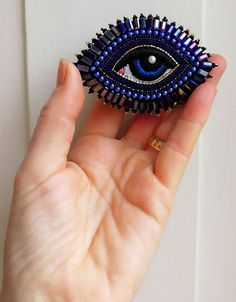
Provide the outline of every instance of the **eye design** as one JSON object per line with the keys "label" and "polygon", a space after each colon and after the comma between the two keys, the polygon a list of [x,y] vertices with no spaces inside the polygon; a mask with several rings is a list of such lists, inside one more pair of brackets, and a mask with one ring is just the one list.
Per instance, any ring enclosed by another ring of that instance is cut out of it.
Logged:
{"label": "eye design", "polygon": [[159,48],[152,46],[137,46],[136,48],[132,49],[125,54],[116,64],[114,69],[117,73],[131,81],[136,81],[137,83],[149,85],[159,82],[173,72],[173,71],[178,65],[174,58],[169,55]]}
{"label": "eye design", "polygon": [[158,16],[154,17],[150,15],[147,17],[141,14],[140,17],[135,16],[131,19],[126,18],[122,21],[118,20],[116,25],[109,25],[109,29],[102,29],[102,34],[97,34],[97,38],[92,40],[88,45],[88,49],[82,51],[82,55],[77,55],[78,60],[75,64],[80,71],[85,85],[89,87],[89,93],[97,92],[99,98],[114,107],[124,108],[127,113],[129,111],[142,113],[147,112],[150,114],[154,112],[158,114],[161,109],[167,110],[178,105],[183,105],[196,87],[205,82],[206,78],[211,77],[210,72],[217,65],[209,61],[210,54],[205,52],[206,48],[199,46],[199,40],[195,40],[193,35],[191,34],[181,26],[177,27],[174,21],[169,24],[166,17],[161,20]]}

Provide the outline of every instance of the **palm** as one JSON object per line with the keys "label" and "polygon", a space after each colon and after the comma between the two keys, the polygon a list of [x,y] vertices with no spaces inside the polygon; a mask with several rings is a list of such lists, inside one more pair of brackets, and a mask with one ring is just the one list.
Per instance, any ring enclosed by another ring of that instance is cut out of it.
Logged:
{"label": "palm", "polygon": [[[75,146],[71,148],[70,143],[74,133],[75,122],[82,105],[82,89],[78,72],[73,65],[69,63],[66,82],[57,88],[48,104],[42,112],[26,157],[16,179],[14,196],[6,244],[5,272],[3,283],[7,285],[10,298],[6,299],[3,292],[4,301],[16,301],[18,294],[13,286],[19,283],[18,291],[24,297],[24,301],[33,301],[31,293],[37,291],[39,296],[50,296],[49,301],[119,301],[130,301],[142,279],[155,248],[159,241],[171,207],[171,203],[177,187],[201,129],[207,118],[215,92],[215,86],[224,68],[215,73],[215,79],[209,79],[211,83],[199,88],[193,95],[185,107],[159,117],[139,116],[131,125],[127,132],[121,140],[115,139],[123,117],[123,113],[97,104],[93,109]],[[149,137],[154,134],[164,139],[166,143],[160,153],[146,146]],[[61,69],[58,76],[59,81],[65,72]]]}

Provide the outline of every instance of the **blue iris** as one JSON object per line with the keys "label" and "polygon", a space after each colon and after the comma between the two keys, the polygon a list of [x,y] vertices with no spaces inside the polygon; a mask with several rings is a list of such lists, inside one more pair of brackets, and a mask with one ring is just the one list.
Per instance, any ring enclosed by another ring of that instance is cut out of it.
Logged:
{"label": "blue iris", "polygon": [[163,62],[162,65],[160,67],[153,71],[147,71],[143,68],[139,59],[135,59],[137,60],[134,60],[134,65],[135,67],[137,72],[143,77],[154,77],[158,76],[157,77],[161,75],[165,72],[167,68],[165,64]]}

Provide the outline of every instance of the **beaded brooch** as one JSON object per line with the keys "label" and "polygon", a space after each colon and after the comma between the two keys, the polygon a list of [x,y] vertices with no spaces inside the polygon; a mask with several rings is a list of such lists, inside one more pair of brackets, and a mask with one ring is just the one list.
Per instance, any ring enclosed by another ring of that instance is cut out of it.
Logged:
{"label": "beaded brooch", "polygon": [[177,27],[175,21],[169,24],[166,16],[161,20],[159,16],[154,17],[150,15],[146,18],[142,13],[138,18],[135,14],[132,19],[125,18],[117,21],[117,25],[109,25],[109,29],[101,29],[103,34],[97,34],[97,38],[92,40],[92,43],[88,43],[88,49],[82,51],[82,55],[77,55],[78,60],[75,64],[80,71],[85,86],[89,87],[89,93],[97,92],[100,99],[114,107],[123,108],[126,112],[131,111],[134,113],[138,112],[142,113],[146,112],[150,114],[154,112],[159,113],[162,107],[166,112],[169,108],[185,104],[194,89],[211,77],[210,72],[218,64],[208,61],[211,55],[205,52],[206,48],[199,46],[199,40],[195,40],[193,35],[181,26]]}

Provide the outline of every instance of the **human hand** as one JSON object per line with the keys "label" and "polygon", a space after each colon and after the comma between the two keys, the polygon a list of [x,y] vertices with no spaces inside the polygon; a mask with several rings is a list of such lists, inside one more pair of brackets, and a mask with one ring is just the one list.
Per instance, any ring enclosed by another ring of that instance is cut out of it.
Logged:
{"label": "human hand", "polygon": [[[225,62],[221,57],[216,55],[211,58],[220,66],[213,71],[214,78],[197,88],[185,106],[157,116],[137,115],[125,135],[119,141],[116,137],[124,113],[104,105],[100,102],[96,102],[75,144],[71,146],[76,121],[83,107],[84,95],[80,75],[72,63],[62,61],[59,66],[57,87],[42,110],[25,158],[16,176],[11,212],[6,240],[3,283],[1,301],[8,302],[49,301],[120,302],[131,301],[145,273],[149,263],[159,242],[166,222],[171,210],[173,199],[200,132],[208,117],[216,91],[216,86],[225,68]],[[159,153],[147,146],[148,139],[154,134],[167,142]]]}

